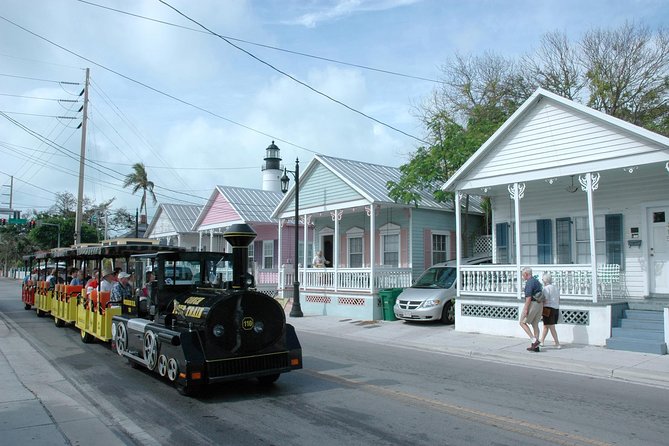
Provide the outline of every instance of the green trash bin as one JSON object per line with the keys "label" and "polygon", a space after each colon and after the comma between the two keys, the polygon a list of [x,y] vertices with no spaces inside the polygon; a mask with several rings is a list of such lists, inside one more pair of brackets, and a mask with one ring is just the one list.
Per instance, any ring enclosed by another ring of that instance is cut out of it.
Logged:
{"label": "green trash bin", "polygon": [[391,321],[398,320],[395,316],[393,308],[395,304],[396,300],[399,295],[403,290],[403,288],[388,288],[379,290],[379,295],[382,301],[383,307],[384,320]]}

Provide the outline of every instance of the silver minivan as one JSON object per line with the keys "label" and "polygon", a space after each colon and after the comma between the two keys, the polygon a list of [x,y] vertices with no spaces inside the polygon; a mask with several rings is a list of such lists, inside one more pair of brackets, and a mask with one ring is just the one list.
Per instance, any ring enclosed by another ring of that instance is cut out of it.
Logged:
{"label": "silver minivan", "polygon": [[[393,309],[395,316],[399,319],[410,321],[433,321],[438,320],[445,324],[454,324],[455,316],[456,278],[457,274],[456,261],[452,261],[436,264],[426,269],[411,287],[404,289],[397,299]],[[491,256],[478,256],[461,260],[461,265],[474,265],[491,263]]]}

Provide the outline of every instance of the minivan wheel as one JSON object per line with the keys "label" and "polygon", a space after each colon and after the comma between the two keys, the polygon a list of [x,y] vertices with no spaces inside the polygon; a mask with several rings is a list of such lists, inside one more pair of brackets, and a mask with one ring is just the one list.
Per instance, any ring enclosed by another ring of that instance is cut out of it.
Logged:
{"label": "minivan wheel", "polygon": [[448,325],[450,324],[454,324],[455,320],[455,307],[452,301],[450,300],[446,302],[442,311],[441,322]]}

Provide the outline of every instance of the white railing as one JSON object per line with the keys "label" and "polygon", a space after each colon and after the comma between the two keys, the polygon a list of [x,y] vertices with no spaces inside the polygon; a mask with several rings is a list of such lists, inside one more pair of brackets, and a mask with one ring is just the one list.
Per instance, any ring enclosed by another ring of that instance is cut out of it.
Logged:
{"label": "white railing", "polygon": [[256,271],[255,280],[258,285],[278,285],[279,281],[279,273],[277,269],[263,269]]}
{"label": "white railing", "polygon": [[[472,295],[496,297],[518,297],[518,292],[517,282],[518,272],[515,265],[488,265],[466,266],[461,266],[462,284],[461,295]],[[567,265],[528,265],[532,268],[534,276],[541,278],[544,272],[550,272],[553,278],[553,283],[559,288],[561,297],[571,299],[592,300],[592,267],[588,264],[569,264]]]}
{"label": "white railing", "polygon": [[[409,287],[412,282],[412,272],[410,268],[398,268],[376,267],[372,278],[371,268],[338,268],[336,272],[334,268],[308,268],[299,270],[300,288],[305,289],[329,291],[348,291],[371,292],[369,283],[373,283],[375,290],[386,288],[399,288]],[[280,290],[292,289],[294,278],[294,271],[292,266],[287,266],[279,271],[279,281],[278,285]]]}

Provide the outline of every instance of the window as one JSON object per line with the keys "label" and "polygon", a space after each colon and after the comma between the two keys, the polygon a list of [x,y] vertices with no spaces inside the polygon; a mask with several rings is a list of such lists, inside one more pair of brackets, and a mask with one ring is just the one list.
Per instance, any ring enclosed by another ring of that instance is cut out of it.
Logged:
{"label": "window", "polygon": [[448,234],[434,232],[432,235],[432,264],[440,263],[448,261],[448,255],[450,247],[449,238]]}
{"label": "window", "polygon": [[381,252],[382,256],[381,260],[381,264],[385,266],[392,266],[399,267],[400,257],[400,243],[399,226],[391,223],[388,223],[380,228],[381,240]]}
{"label": "window", "polygon": [[537,255],[539,264],[552,264],[552,222],[548,219],[542,219],[536,221],[537,231]]}
{"label": "window", "polygon": [[532,264],[538,264],[537,231],[537,226],[536,221],[522,221],[520,230],[521,248],[521,257],[522,261]]}
{"label": "window", "polygon": [[[575,240],[576,248],[576,263],[587,264],[591,263],[590,254],[589,229],[589,224],[588,217],[574,217],[574,221],[576,236]],[[597,256],[596,263],[605,263],[605,215],[595,215],[595,239]]]}
{"label": "window", "polygon": [[254,254],[255,251],[253,242],[251,242],[248,247],[248,262],[249,266],[253,267],[255,261]]}
{"label": "window", "polygon": [[263,240],[263,269],[273,269],[274,247],[274,240]]}
{"label": "window", "polygon": [[606,261],[607,264],[619,264],[623,269],[623,232],[622,215],[620,214],[605,215]]}
{"label": "window", "polygon": [[357,227],[353,227],[346,231],[347,243],[348,267],[353,268],[361,268],[363,265],[363,241],[364,229]]}
{"label": "window", "polygon": [[363,264],[363,241],[362,237],[353,237],[348,239],[348,254],[349,258],[348,263],[350,268],[361,268]]}
{"label": "window", "polygon": [[496,259],[497,263],[507,264],[510,263],[509,254],[509,245],[508,241],[509,229],[509,223],[497,223],[496,226]]}

